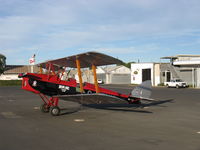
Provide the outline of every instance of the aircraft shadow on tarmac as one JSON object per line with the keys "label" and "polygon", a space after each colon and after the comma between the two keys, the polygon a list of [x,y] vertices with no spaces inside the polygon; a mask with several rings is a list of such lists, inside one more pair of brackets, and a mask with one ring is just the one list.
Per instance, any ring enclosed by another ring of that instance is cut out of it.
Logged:
{"label": "aircraft shadow on tarmac", "polygon": [[[144,110],[143,109],[143,108],[152,106],[167,107],[165,106],[161,106],[159,105],[166,103],[171,102],[174,100],[172,99],[168,100],[156,101],[146,103],[144,104],[145,103],[139,104],[126,104],[128,103],[120,104],[122,103],[117,104],[119,103],[113,104],[114,103],[110,104],[89,104],[83,106],[99,109],[103,109],[108,110],[119,111],[130,112],[147,113],[152,113],[152,112]],[[139,108],[141,109],[138,109]]]}
{"label": "aircraft shadow on tarmac", "polygon": [[72,114],[77,112],[81,110],[82,109],[79,105],[78,107],[72,108],[63,108],[59,110],[61,111],[60,114],[61,116],[64,115]]}
{"label": "aircraft shadow on tarmac", "polygon": [[[128,104],[123,102],[119,103],[111,103],[93,104],[83,104],[78,107],[74,108],[65,108],[61,109],[61,114],[59,115],[65,115],[77,112],[80,110],[90,108],[101,109],[115,111],[129,112],[146,113],[154,113],[143,109],[146,107],[156,106],[161,107],[168,107],[165,105],[161,105],[167,103],[171,103],[175,100],[171,99],[168,100],[150,101],[140,104]],[[85,107],[82,107],[83,106]]]}
{"label": "aircraft shadow on tarmac", "polygon": [[173,103],[174,101],[174,99],[169,99],[167,100],[161,100],[153,101],[149,103],[150,102],[144,103],[143,103],[140,105],[144,107],[153,106],[164,107],[168,107],[164,105],[160,105],[162,104],[169,103]]}

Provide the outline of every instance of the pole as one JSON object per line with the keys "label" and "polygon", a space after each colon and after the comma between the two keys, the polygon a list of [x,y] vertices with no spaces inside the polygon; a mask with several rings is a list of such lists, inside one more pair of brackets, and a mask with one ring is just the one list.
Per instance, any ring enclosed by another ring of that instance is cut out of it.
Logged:
{"label": "pole", "polygon": [[82,78],[81,69],[79,68],[81,68],[80,64],[80,60],[76,59],[76,63],[78,74],[79,82],[80,88],[80,92],[83,93],[83,87]]}
{"label": "pole", "polygon": [[34,71],[33,69],[33,65],[31,65],[31,73],[35,72]]}
{"label": "pole", "polygon": [[42,74],[43,73],[42,66],[40,66],[40,74]]}
{"label": "pole", "polygon": [[97,80],[96,70],[96,66],[94,65],[92,65],[92,68],[94,76],[94,81],[96,92],[97,93],[99,93],[99,88]]}
{"label": "pole", "polygon": [[194,68],[192,68],[192,86],[194,89]]}

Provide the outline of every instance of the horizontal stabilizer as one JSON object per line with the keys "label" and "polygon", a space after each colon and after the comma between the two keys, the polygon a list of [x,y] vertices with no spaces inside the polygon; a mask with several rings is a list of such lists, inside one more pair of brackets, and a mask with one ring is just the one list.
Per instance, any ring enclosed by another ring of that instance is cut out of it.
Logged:
{"label": "horizontal stabilizer", "polygon": [[151,80],[146,80],[148,81],[141,82],[143,83],[139,85],[134,88],[131,93],[131,97],[143,99],[149,100],[153,100],[151,99],[150,98],[152,91],[152,87]]}

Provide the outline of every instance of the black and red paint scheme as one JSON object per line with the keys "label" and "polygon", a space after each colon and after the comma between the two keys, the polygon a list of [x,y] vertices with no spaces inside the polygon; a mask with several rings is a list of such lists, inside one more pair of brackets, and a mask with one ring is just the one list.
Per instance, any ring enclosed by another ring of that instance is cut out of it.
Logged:
{"label": "black and red paint scheme", "polygon": [[[41,106],[41,112],[49,112],[54,116],[60,115],[60,109],[58,106],[59,100],[64,98],[68,100],[68,96],[79,96],[99,94],[106,96],[111,96],[118,99],[126,101],[130,104],[134,103],[136,104],[140,104],[141,99],[149,99],[151,92],[151,83],[152,82],[148,81],[135,88],[130,94],[123,94],[104,88],[98,86],[97,82],[94,84],[88,83],[86,82],[82,84],[80,83],[78,84],[76,80],[72,78],[68,78],[67,80],[62,80],[63,72],[56,71],[55,67],[62,65],[66,67],[75,67],[77,60],[78,59],[82,61],[82,66],[77,66],[78,71],[82,67],[89,67],[92,63],[92,66],[96,65],[97,66],[116,63],[121,61],[106,55],[99,53],[93,52],[89,52],[78,55],[67,57],[40,64],[40,65],[45,65],[47,72],[46,74],[40,73],[31,73],[19,74],[19,78],[22,78],[22,89],[32,92],[39,95],[44,103]],[[94,76],[96,73],[96,69],[94,69]],[[105,62],[102,62],[101,59],[105,59]],[[68,65],[65,65],[66,61],[68,62]],[[81,76],[80,74],[79,80],[80,82]],[[96,80],[98,79],[93,79]]]}
{"label": "black and red paint scheme", "polygon": [[[59,97],[61,95],[65,95],[90,94],[94,94],[95,92],[95,88],[94,84],[88,83],[83,83],[84,93],[80,93],[78,85],[75,79],[70,78],[68,81],[64,81],[60,79],[61,78],[57,76],[59,75],[36,74],[37,73],[28,73],[24,74],[19,74],[19,77],[22,78],[22,89],[32,92],[39,95],[43,101],[45,103],[41,106],[41,110],[44,112],[49,112],[49,110],[51,110],[51,114],[54,115],[58,115],[60,111],[58,107]],[[140,102],[140,98],[132,97],[130,93],[129,95],[119,93],[111,90],[99,87],[100,93],[116,97],[126,101],[131,104],[132,103],[138,103]]]}

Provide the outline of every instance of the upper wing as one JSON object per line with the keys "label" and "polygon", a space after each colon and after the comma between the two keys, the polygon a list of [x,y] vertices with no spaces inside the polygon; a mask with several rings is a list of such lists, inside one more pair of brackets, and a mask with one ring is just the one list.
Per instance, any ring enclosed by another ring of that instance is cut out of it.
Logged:
{"label": "upper wing", "polygon": [[[91,65],[99,66],[115,64],[120,64],[124,63],[120,60],[115,58],[101,53],[95,52],[89,52],[85,53],[82,53],[80,54],[67,57],[65,57],[58,59],[47,61],[56,66],[68,67],[75,68],[76,68],[76,59],[80,60],[81,69],[82,68],[91,67]],[[46,62],[39,64],[40,66],[45,67]]]}

